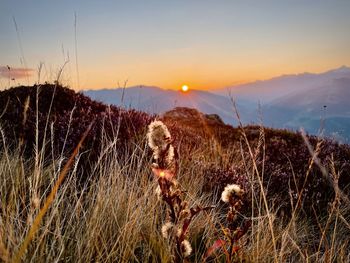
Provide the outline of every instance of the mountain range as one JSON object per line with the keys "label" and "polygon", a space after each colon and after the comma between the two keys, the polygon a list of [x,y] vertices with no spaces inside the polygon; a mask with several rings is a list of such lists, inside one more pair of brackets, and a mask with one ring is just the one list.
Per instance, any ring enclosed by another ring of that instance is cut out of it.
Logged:
{"label": "mountain range", "polygon": [[267,80],[253,82],[210,91],[198,90],[191,90],[185,93],[180,91],[162,89],[158,87],[144,86],[137,86],[124,88],[93,90],[87,90],[82,93],[94,99],[109,104],[133,108],[155,114],[161,114],[175,107],[186,107],[195,108],[204,113],[211,114],[217,114],[228,124],[237,125],[236,116],[232,101],[234,100],[242,122],[246,124],[263,122],[264,125],[276,128],[286,128],[294,130],[304,129],[309,133],[317,135],[321,133],[340,142],[350,143],[350,68],[342,65],[342,67],[321,73],[306,73],[290,75],[284,75]]}

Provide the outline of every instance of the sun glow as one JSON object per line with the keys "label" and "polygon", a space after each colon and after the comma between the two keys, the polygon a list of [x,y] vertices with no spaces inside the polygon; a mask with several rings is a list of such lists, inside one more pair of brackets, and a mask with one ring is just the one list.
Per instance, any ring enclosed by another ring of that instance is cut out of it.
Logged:
{"label": "sun glow", "polygon": [[183,92],[187,92],[189,89],[190,88],[186,85],[183,85],[181,88],[181,89]]}

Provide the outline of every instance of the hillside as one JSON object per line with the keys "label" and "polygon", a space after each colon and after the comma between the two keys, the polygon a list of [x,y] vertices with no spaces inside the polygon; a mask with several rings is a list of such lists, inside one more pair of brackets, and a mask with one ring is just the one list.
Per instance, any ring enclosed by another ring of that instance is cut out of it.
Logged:
{"label": "hillside", "polygon": [[[88,171],[87,166],[93,166],[103,148],[116,139],[119,154],[120,158],[127,158],[126,149],[131,146],[132,141],[137,139],[144,135],[147,125],[154,117],[142,112],[127,110],[113,106],[108,106],[90,99],[84,95],[60,86],[47,84],[38,86],[27,87],[23,86],[0,92],[0,105],[6,105],[0,109],[2,113],[0,123],[5,135],[7,145],[11,145],[14,150],[22,143],[20,151],[28,157],[33,155],[35,148],[36,114],[36,98],[38,98],[39,151],[43,147],[42,142],[46,140],[44,151],[48,157],[55,158],[69,154],[74,148],[82,135],[89,125],[93,124],[92,128],[85,143],[84,150],[86,155],[81,164],[82,170]],[[197,152],[214,146],[214,154],[218,150],[219,156],[215,157],[221,164],[220,170],[209,158],[204,164],[208,178],[208,189],[221,188],[226,184],[238,179],[248,186],[248,178],[242,175],[246,169],[243,165],[245,158],[249,159],[247,143],[257,152],[255,157],[260,169],[264,169],[265,181],[270,197],[279,196],[288,189],[291,180],[297,180],[291,190],[296,191],[305,183],[303,179],[308,167],[310,156],[308,149],[301,135],[290,131],[249,126],[235,128],[226,124],[217,114],[204,114],[195,109],[183,107],[177,107],[159,116],[168,126],[173,134],[180,153]],[[322,144],[319,157],[324,165],[328,168],[330,155],[335,159],[336,168],[341,170],[340,185],[344,190],[350,182],[350,147],[325,140]],[[317,202],[319,207],[325,206],[332,196],[332,190],[326,180],[320,180],[322,176],[318,168],[314,167],[307,183],[310,188],[310,203]],[[309,136],[310,143],[315,148],[318,141],[317,137]],[[242,154],[239,149],[243,147],[246,152]],[[232,164],[232,158],[239,160]],[[244,143],[244,135],[249,140]],[[265,146],[262,153],[262,142]],[[314,192],[318,192],[316,200]],[[286,206],[290,196],[285,201]],[[320,199],[327,203],[320,203]],[[26,107],[27,97],[29,101]],[[281,185],[287,187],[281,189]]]}
{"label": "hillside", "polygon": [[[193,252],[189,258],[190,262],[202,262],[204,257],[213,258],[213,262],[224,262],[225,257],[224,249],[220,249],[230,237],[239,244],[232,253],[236,262],[243,258],[248,262],[270,262],[276,253],[283,255],[283,260],[299,262],[305,257],[326,256],[336,249],[340,251],[335,257],[342,261],[350,254],[348,246],[350,231],[347,227],[350,219],[349,205],[350,179],[350,146],[285,130],[253,126],[234,127],[226,124],[218,115],[202,113],[193,108],[177,107],[157,116],[152,116],[145,113],[102,104],[60,85],[45,84],[37,86],[14,88],[0,92],[0,126],[1,130],[0,159],[0,259],[6,261],[15,256],[24,236],[33,229],[37,232],[27,249],[23,259],[39,260],[43,258],[60,258],[64,261],[75,262],[106,261],[106,257],[117,262],[129,261],[146,262],[173,262],[171,249],[164,228],[171,212],[180,209],[179,218],[184,221],[183,230],[193,248]],[[153,119],[161,120],[169,129],[172,138],[164,136],[159,138],[173,143],[174,151],[171,157],[176,159],[178,170],[171,180],[156,174],[150,145],[146,141],[147,127]],[[85,131],[92,123],[92,127],[73,163],[65,179],[60,181],[65,170],[60,163],[69,157]],[[241,189],[234,207],[226,203],[222,193],[229,183]],[[274,249],[271,245],[272,238],[283,245]],[[161,186],[163,181],[170,194],[165,195]],[[46,213],[38,224],[34,223],[41,213]],[[178,200],[178,205],[171,210],[172,200]],[[39,135],[39,147],[35,143],[36,130]],[[307,143],[316,153],[312,155],[307,147]],[[309,256],[300,253],[300,248],[304,249]],[[49,199],[54,190],[57,197]],[[335,242],[329,247],[329,242],[333,237]],[[193,220],[192,215],[203,212]],[[212,252],[212,244],[219,246]],[[35,128],[38,115],[38,130]]]}
{"label": "hillside", "polygon": [[[46,156],[54,159],[67,157],[74,149],[85,131],[92,125],[84,144],[84,156],[81,166],[90,166],[96,161],[101,150],[110,141],[118,137],[117,145],[120,149],[119,154],[122,159],[125,147],[144,130],[147,124],[152,120],[152,116],[145,113],[133,110],[126,110],[113,106],[106,106],[68,88],[53,84],[42,84],[44,85],[22,86],[0,92],[0,123],[6,139],[6,146],[13,150],[18,150],[27,157],[31,157],[37,151],[43,151]],[[38,131],[38,145],[36,145],[36,131]],[[0,148],[3,148],[3,141],[1,141]]]}
{"label": "hillside", "polygon": [[[248,126],[235,128],[225,124],[217,118],[212,118],[193,109],[177,108],[164,114],[162,119],[176,135],[180,126],[186,143],[192,144],[196,143],[205,148],[211,147],[209,142],[219,145],[219,157],[221,165],[220,169],[211,167],[210,157],[203,165],[208,168],[207,174],[211,187],[222,187],[228,183],[233,183],[238,180],[245,185],[249,185],[249,179],[242,175],[247,168],[244,164],[250,161],[247,145],[244,139],[246,135],[250,147],[254,150],[255,158],[260,171],[264,174],[264,182],[269,198],[281,200],[278,205],[290,207],[290,196],[284,193],[291,192],[295,197],[304,184],[308,187],[304,202],[307,207],[312,206],[324,209],[333,195],[332,187],[316,165],[312,168],[310,177],[305,182],[305,175],[309,169],[310,153],[301,134],[279,129],[264,128],[257,126]],[[330,170],[331,156],[335,161],[335,168],[340,171],[339,185],[344,189],[350,190],[350,147],[325,140],[321,146],[319,156],[322,164]],[[314,149],[319,141],[318,137],[308,136],[308,140]],[[232,157],[236,158],[233,164]],[[186,138],[183,134],[186,130]],[[241,152],[242,147],[245,152]]]}

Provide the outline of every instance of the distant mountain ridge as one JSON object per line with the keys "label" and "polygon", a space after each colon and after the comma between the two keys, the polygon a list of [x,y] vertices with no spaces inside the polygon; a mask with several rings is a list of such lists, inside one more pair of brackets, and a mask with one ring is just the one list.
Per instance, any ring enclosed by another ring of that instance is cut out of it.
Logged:
{"label": "distant mountain ridge", "polygon": [[[128,108],[132,108],[144,111],[151,114],[160,114],[170,110],[176,107],[183,107],[194,108],[206,114],[217,114],[227,123],[233,123],[234,118],[233,111],[233,107],[232,103],[228,97],[206,91],[198,90],[191,90],[185,93],[180,91],[170,90],[164,90],[160,88],[151,86],[133,86],[135,87],[113,89],[93,90],[84,91],[83,93],[93,99],[104,103],[122,106]],[[245,107],[249,104],[239,103],[239,110],[250,111]]]}
{"label": "distant mountain ridge", "polygon": [[278,98],[295,93],[319,87],[320,86],[330,84],[334,79],[345,78],[350,78],[350,67],[343,66],[321,73],[309,73],[307,72],[299,74],[292,74],[284,75],[265,80],[261,80],[250,83],[232,86],[211,91],[216,94],[227,95],[229,93],[238,99],[245,99],[257,101],[264,104],[272,101]]}
{"label": "distant mountain ridge", "polygon": [[233,107],[232,98],[235,102],[242,122],[246,124],[260,123],[260,116],[265,125],[276,128],[289,128],[295,130],[302,128],[312,134],[317,134],[323,128],[323,134],[341,142],[350,143],[350,68],[345,65],[336,69],[317,74],[313,73],[305,73],[290,75],[284,75],[267,80],[233,86],[227,88],[208,91],[196,90],[191,90],[187,93],[173,90],[166,90],[152,86],[138,86],[122,89],[87,90],[83,93],[93,99],[106,103],[158,114],[168,111],[175,107],[184,107],[195,108],[206,114],[218,114],[225,122],[233,125],[237,124]]}

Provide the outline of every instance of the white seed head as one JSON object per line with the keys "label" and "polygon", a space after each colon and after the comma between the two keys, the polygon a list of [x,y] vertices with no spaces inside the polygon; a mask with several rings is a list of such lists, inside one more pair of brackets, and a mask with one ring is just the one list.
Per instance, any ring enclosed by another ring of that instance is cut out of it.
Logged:
{"label": "white seed head", "polygon": [[243,194],[243,190],[241,189],[239,185],[235,184],[230,184],[228,185],[227,185],[222,193],[221,197],[222,201],[226,202],[227,203],[229,202],[233,194],[237,194],[235,195],[240,196]]}
{"label": "white seed head", "polygon": [[162,121],[157,121],[157,120],[148,125],[148,131],[147,136],[148,140],[148,144],[149,146],[153,151],[158,150],[163,150],[165,146],[166,148],[167,142],[166,140],[170,140],[171,136],[169,131],[167,127]]}
{"label": "white seed head", "polygon": [[162,236],[165,238],[168,238],[169,236],[169,234],[174,226],[174,224],[170,222],[165,223],[162,227],[161,232],[162,232]]}
{"label": "white seed head", "polygon": [[183,240],[181,243],[181,250],[184,256],[184,257],[188,257],[191,254],[192,250],[191,244],[190,244],[188,240]]}

